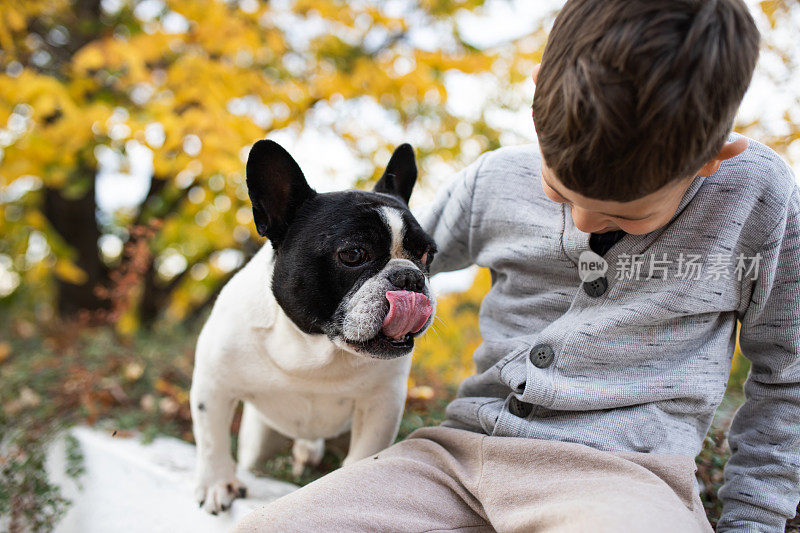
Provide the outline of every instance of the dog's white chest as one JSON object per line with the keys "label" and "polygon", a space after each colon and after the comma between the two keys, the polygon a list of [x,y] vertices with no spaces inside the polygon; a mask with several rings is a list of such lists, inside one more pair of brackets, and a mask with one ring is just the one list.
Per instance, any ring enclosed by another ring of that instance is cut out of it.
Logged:
{"label": "dog's white chest", "polygon": [[297,439],[332,438],[348,430],[354,413],[356,402],[398,387],[403,388],[411,358],[388,360],[373,360],[361,358],[345,353],[323,336],[307,336],[293,326],[285,315],[278,313],[269,329],[253,328],[240,339],[236,356],[227,360],[230,381],[236,383],[242,392],[242,398],[256,408],[268,425],[287,437]]}
{"label": "dog's white chest", "polygon": [[305,394],[293,394],[289,393],[255,397],[249,400],[269,425],[282,434],[294,439],[332,438],[343,433],[349,429],[354,407],[354,400],[350,398],[325,395]]}
{"label": "dog's white chest", "polygon": [[394,360],[360,360],[343,353],[327,339],[319,337],[312,342],[306,335],[292,340],[292,330],[284,329],[279,317],[275,326],[258,343],[263,347],[258,356],[254,351],[249,364],[247,392],[244,398],[255,407],[271,427],[290,438],[331,438],[348,430],[354,413],[356,401],[370,396],[383,389],[392,389],[405,381],[408,372],[409,358]]}

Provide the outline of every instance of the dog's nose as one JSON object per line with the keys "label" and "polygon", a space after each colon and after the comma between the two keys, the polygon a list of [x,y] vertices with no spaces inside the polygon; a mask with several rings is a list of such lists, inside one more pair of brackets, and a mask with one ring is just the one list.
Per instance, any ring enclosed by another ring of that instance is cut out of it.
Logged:
{"label": "dog's nose", "polygon": [[417,292],[421,292],[425,284],[425,279],[423,274],[420,270],[412,268],[405,268],[392,272],[388,277],[389,281],[396,287],[403,290],[408,290]]}

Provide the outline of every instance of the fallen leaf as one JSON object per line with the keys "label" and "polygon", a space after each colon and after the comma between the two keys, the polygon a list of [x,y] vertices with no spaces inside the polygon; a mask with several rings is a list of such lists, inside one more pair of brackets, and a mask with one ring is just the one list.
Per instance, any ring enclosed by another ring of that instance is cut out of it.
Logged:
{"label": "fallen leaf", "polygon": [[0,363],[4,360],[10,355],[11,351],[11,345],[7,342],[0,342]]}

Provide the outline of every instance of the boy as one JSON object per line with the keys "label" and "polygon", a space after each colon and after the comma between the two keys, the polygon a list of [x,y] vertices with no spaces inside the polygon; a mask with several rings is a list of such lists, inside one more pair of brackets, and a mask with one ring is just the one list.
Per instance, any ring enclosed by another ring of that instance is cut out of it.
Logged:
{"label": "boy", "polygon": [[711,531],[697,492],[694,461],[727,384],[738,319],[741,348],[753,365],[745,388],[747,400],[734,419],[729,439],[732,451],[720,495],[725,507],[717,531],[781,531],[797,507],[800,465],[800,274],[800,194],[788,167],[768,148],[730,133],[735,113],[750,80],[758,52],[759,34],[742,0],[569,0],[555,21],[539,72],[532,113],[541,151],[526,145],[483,155],[442,191],[423,223],[441,250],[431,267],[434,272],[458,269],[474,263],[491,269],[493,284],[479,312],[483,344],[473,354],[478,372],[463,383],[441,427],[424,428],[379,454],[336,472],[249,515],[240,526],[241,531],[666,531]]}

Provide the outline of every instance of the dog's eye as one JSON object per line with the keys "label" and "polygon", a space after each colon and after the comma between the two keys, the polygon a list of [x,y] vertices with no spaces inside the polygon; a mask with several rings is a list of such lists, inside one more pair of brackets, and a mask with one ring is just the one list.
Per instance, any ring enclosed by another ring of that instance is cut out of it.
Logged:
{"label": "dog's eye", "polygon": [[435,252],[434,250],[429,249],[425,251],[421,257],[421,262],[427,267],[429,267],[434,258]]}
{"label": "dog's eye", "polygon": [[367,252],[361,248],[353,248],[351,249],[342,250],[338,252],[338,259],[344,264],[351,267],[358,266],[366,262],[368,258]]}

